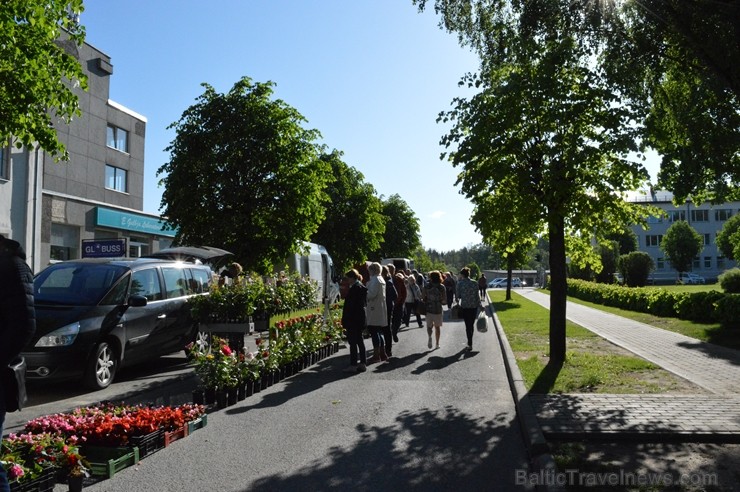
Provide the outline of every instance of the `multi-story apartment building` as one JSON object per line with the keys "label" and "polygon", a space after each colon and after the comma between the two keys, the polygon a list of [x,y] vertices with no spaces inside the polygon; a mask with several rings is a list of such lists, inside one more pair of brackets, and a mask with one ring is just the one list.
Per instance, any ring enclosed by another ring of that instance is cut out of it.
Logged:
{"label": "multi-story apartment building", "polygon": [[707,281],[713,281],[726,270],[736,266],[736,262],[725,258],[716,246],[716,236],[728,219],[734,215],[740,213],[740,202],[729,202],[721,204],[697,203],[688,200],[678,206],[673,203],[673,194],[666,191],[647,190],[634,193],[627,198],[630,202],[650,204],[665,211],[666,217],[649,217],[648,222],[649,229],[645,230],[638,226],[632,228],[638,238],[638,249],[649,254],[655,263],[654,280],[659,283],[674,282],[678,279],[678,273],[670,264],[660,247],[663,237],[670,226],[676,221],[683,220],[689,223],[704,239],[704,246],[698,257],[694,258],[692,271],[706,278]]}
{"label": "multi-story apartment building", "polygon": [[105,256],[111,250],[121,252],[120,256],[141,256],[171,245],[174,232],[164,228],[159,216],[143,213],[144,147],[147,121],[145,117],[109,99],[110,79],[113,73],[110,57],[87,43],[79,47],[69,42],[65,47],[76,55],[88,78],[88,91],[77,90],[82,115],[69,124],[57,123],[57,133],[70,155],[69,162],[57,162],[38,148],[16,148],[13,141],[0,142],[0,233],[21,243],[27,254],[29,263],[36,273],[52,262],[89,256]]}

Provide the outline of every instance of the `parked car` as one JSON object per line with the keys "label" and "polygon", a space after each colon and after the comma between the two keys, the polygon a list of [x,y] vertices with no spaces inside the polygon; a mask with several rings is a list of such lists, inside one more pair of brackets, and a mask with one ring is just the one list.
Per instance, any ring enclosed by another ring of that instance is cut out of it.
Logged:
{"label": "parked car", "polygon": [[101,389],[110,385],[121,367],[148,361],[155,357],[178,351],[197,338],[197,329],[190,316],[187,300],[190,296],[208,294],[213,284],[213,273],[207,265],[156,259],[87,259],[67,261],[51,265],[39,273],[33,280],[37,322],[36,334],[23,353],[27,363],[27,379],[32,380],[82,379],[85,385],[92,389]]}
{"label": "parked car", "polygon": [[488,286],[490,288],[503,287],[505,284],[507,279],[504,277],[500,277],[489,281]]}
{"label": "parked car", "polygon": [[514,287],[521,287],[526,286],[526,283],[519,278],[517,277],[513,277],[512,280],[511,286]]}
{"label": "parked car", "polygon": [[703,276],[690,272],[682,272],[679,277],[679,280],[684,284],[691,284],[695,285],[700,284],[705,284],[706,280]]}

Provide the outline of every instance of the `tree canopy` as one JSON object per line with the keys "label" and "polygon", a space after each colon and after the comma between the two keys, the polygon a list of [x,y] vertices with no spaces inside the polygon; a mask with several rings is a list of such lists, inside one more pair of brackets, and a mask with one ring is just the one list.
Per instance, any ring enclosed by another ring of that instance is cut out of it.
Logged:
{"label": "tree canopy", "polygon": [[690,271],[693,260],[697,257],[703,248],[703,237],[685,221],[677,221],[670,226],[663,237],[661,242],[660,247],[673,267],[680,273]]}
{"label": "tree canopy", "polygon": [[333,177],[332,185],[326,190],[329,197],[325,210],[325,218],[312,237],[311,241],[324,245],[331,254],[338,271],[345,272],[354,265],[367,259],[371,253],[378,249],[385,233],[385,218],[382,213],[383,207],[381,200],[376,196],[374,186],[365,182],[362,173],[342,161],[342,153],[336,150],[328,154],[323,154],[320,158],[330,166]]}
{"label": "tree canopy", "polygon": [[80,114],[78,98],[74,91],[76,85],[86,90],[87,80],[77,58],[77,48],[84,42],[85,30],[76,20],[84,9],[82,0],[3,0],[0,7],[0,142],[5,142],[12,136],[17,139],[16,145],[32,146],[36,141],[41,148],[54,157],[68,160],[68,154],[64,146],[58,139],[54,124],[56,120],[67,122]]}
{"label": "tree canopy", "polygon": [[[619,106],[619,96],[605,81],[603,72],[592,63],[594,51],[574,37],[572,16],[553,10],[532,22],[529,2],[484,2],[505,8],[489,8],[478,11],[475,20],[466,12],[457,17],[444,17],[445,25],[478,50],[482,60],[480,73],[465,76],[463,82],[481,91],[470,99],[456,99],[453,110],[439,116],[443,122],[452,122],[453,127],[442,140],[453,166],[462,168],[457,179],[464,193],[475,205],[474,221],[486,240],[500,236],[511,241],[510,250],[517,251],[519,245],[546,230],[549,240],[549,261],[551,272],[550,354],[552,362],[562,363],[565,357],[566,239],[570,260],[598,262],[598,256],[590,245],[594,233],[599,238],[621,229],[625,224],[644,221],[646,210],[623,200],[622,193],[640,186],[648,177],[642,165],[626,158],[635,149],[634,115],[629,107]],[[553,7],[553,2],[541,2],[537,5]],[[448,6],[462,2],[439,2]]]}
{"label": "tree canopy", "polygon": [[313,236],[322,221],[327,200],[326,187],[333,180],[330,164],[319,157],[321,149],[315,141],[321,136],[317,130],[304,128],[305,117],[282,100],[272,100],[273,82],[259,83],[245,77],[238,81],[227,94],[218,93],[209,84],[202,84],[206,91],[170,127],[176,129],[176,136],[166,150],[170,152],[170,160],[159,168],[158,173],[164,175],[160,182],[164,187],[161,205],[168,224],[177,228],[176,241],[181,244],[218,246],[231,251],[247,270],[266,273],[290,251],[296,251],[300,241]]}
{"label": "tree canopy", "polygon": [[420,225],[415,213],[399,194],[394,194],[382,201],[382,208],[385,219],[385,229],[382,241],[378,250],[369,258],[377,261],[383,258],[403,257],[410,258],[415,250],[421,245],[420,236]]}
{"label": "tree canopy", "polygon": [[688,196],[716,201],[737,197],[740,177],[740,6],[736,0],[653,0],[596,2],[592,0],[411,0],[423,10],[430,3],[441,16],[440,27],[457,34],[460,41],[482,54],[481,65],[496,64],[508,54],[508,37],[500,32],[501,17],[512,11],[519,13],[519,33],[533,36],[554,32],[564,18],[569,22],[566,27],[580,45],[590,49],[607,82],[620,94],[619,104],[631,107],[638,117],[635,122],[641,151],[647,145],[663,155],[658,185],[673,192],[679,202]]}
{"label": "tree canopy", "polygon": [[732,260],[740,259],[740,214],[736,214],[729,219],[723,226],[722,230],[717,233],[716,238],[716,242],[717,246],[724,256]]}

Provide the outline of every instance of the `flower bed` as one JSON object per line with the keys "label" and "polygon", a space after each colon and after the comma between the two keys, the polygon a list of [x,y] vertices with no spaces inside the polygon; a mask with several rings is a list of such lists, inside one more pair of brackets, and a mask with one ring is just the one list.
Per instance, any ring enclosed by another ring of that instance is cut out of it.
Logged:
{"label": "flower bed", "polygon": [[161,429],[166,431],[181,427],[204,414],[206,409],[201,405],[186,404],[176,407],[153,407],[141,405],[125,405],[106,402],[96,406],[76,409],[69,413],[53,414],[28,421],[24,429],[27,433],[51,433],[69,437],[74,436],[87,445],[118,447],[129,445],[132,437],[149,435]]}
{"label": "flower bed", "polygon": [[[110,478],[117,472],[178,438],[187,436],[190,423],[205,417],[205,408],[201,405],[186,404],[175,407],[115,404],[106,402],[99,405],[75,409],[71,412],[44,416],[27,422],[22,435],[10,434],[8,438],[2,440],[0,459],[7,472],[11,483],[18,487],[34,482],[49,470],[57,482],[64,482],[70,476],[85,477],[91,474]],[[13,490],[39,490],[35,484],[33,489],[14,488]]]}
{"label": "flower bed", "polygon": [[65,478],[69,475],[87,475],[89,471],[89,464],[81,454],[79,446],[79,439],[75,436],[68,437],[49,433],[42,433],[36,434],[27,433],[23,434],[10,434],[7,439],[2,440],[0,455],[0,460],[5,468],[13,490],[42,490],[49,479],[53,487],[55,477]]}

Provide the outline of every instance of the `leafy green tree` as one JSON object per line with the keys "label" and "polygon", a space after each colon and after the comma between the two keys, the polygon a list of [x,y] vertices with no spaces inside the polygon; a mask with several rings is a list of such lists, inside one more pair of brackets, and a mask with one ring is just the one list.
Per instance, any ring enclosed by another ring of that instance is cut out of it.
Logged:
{"label": "leafy green tree", "polygon": [[217,246],[232,251],[245,269],[262,273],[269,273],[275,263],[284,260],[287,251],[297,251],[300,241],[312,236],[323,219],[327,197],[325,189],[333,179],[330,165],[319,157],[319,148],[315,141],[321,136],[317,130],[304,129],[305,118],[296,110],[281,100],[271,100],[273,83],[255,83],[247,76],[238,81],[227,94],[217,93],[209,84],[203,84],[205,91],[170,128],[176,129],[176,137],[166,150],[170,152],[170,160],[159,168],[158,173],[164,175],[160,182],[165,187],[161,204],[169,225],[177,228],[176,241],[180,244],[199,244]]}
{"label": "leafy green tree", "polygon": [[322,154],[321,159],[330,166],[334,180],[327,190],[329,198],[325,210],[325,218],[312,237],[312,241],[324,245],[331,254],[338,272],[346,272],[354,265],[366,260],[370,253],[377,250],[385,232],[385,218],[382,212],[382,203],[375,193],[374,187],[364,181],[364,175],[341,160],[342,153],[335,150],[331,154]]}
{"label": "leafy green tree", "polygon": [[452,122],[453,128],[442,140],[443,146],[456,148],[448,155],[453,165],[461,167],[458,180],[463,192],[475,204],[474,222],[487,241],[498,223],[508,223],[514,246],[533,240],[545,230],[549,240],[549,264],[551,272],[550,355],[552,363],[562,363],[565,357],[566,283],[566,236],[568,240],[568,255],[574,262],[599,261],[589,242],[595,233],[598,239],[628,223],[644,221],[645,210],[621,199],[620,192],[640,186],[648,177],[644,167],[625,158],[635,148],[635,137],[630,109],[619,105],[619,95],[609,89],[592,61],[593,51],[572,36],[571,16],[550,11],[546,23],[529,23],[528,3],[496,2],[499,6],[507,4],[506,10],[490,8],[471,22],[469,16],[443,19],[447,28],[455,31],[481,53],[481,75],[467,75],[463,81],[481,92],[468,100],[456,99],[453,110],[440,116],[441,121]]}
{"label": "leafy green tree", "polygon": [[673,192],[680,202],[690,195],[698,198],[705,196],[718,200],[731,194],[740,181],[740,113],[737,109],[740,102],[740,34],[737,2],[733,0],[642,0],[638,2],[621,2],[617,8],[604,11],[604,25],[599,35],[605,40],[603,61],[611,81],[617,84],[630,101],[645,111],[644,142],[663,155],[658,185]]}
{"label": "leafy green tree", "polygon": [[722,230],[717,233],[716,240],[717,246],[724,256],[732,260],[740,259],[740,214],[732,217],[724,223]]}
{"label": "leafy green tree", "polygon": [[481,274],[481,269],[477,263],[473,262],[464,266],[468,267],[470,270],[470,278],[475,280],[479,278]]}
{"label": "leafy green tree", "polygon": [[419,222],[414,212],[404,200],[398,194],[394,194],[382,201],[385,220],[385,229],[382,243],[371,259],[377,261],[383,258],[403,257],[410,258],[415,250],[421,245],[420,236],[420,227]]}
{"label": "leafy green tree", "polygon": [[654,263],[649,254],[639,251],[636,251],[620,256],[617,263],[619,271],[623,278],[626,285],[632,287],[641,287],[646,285],[650,274],[654,269]]}
{"label": "leafy green tree", "polygon": [[[620,244],[616,241],[612,240],[598,246],[597,248],[600,254],[602,270],[596,274],[595,280],[600,283],[614,283],[614,275],[618,270],[618,261],[621,250]],[[621,254],[630,254],[628,252]]]}
{"label": "leafy green tree", "polygon": [[624,228],[623,230],[610,234],[605,235],[607,240],[616,241],[618,245],[618,254],[623,255],[638,250],[638,239],[636,234],[629,228]]}
{"label": "leafy green tree", "polygon": [[496,29],[501,13],[513,8],[521,12],[521,30],[534,34],[558,29],[558,19],[567,18],[566,29],[584,45],[595,49],[592,59],[605,69],[602,75],[620,92],[622,105],[629,105],[639,113],[635,120],[646,123],[640,129],[642,145],[654,147],[663,157],[658,185],[673,191],[679,201],[689,196],[710,198],[716,201],[736,196],[740,178],[740,123],[740,35],[737,0],[642,0],[638,1],[550,0],[527,1],[501,0],[412,0],[422,11],[429,2],[442,17],[440,25],[449,31],[457,31],[460,42],[488,55],[483,63],[506,56],[507,38],[498,34]]}
{"label": "leafy green tree", "polygon": [[703,248],[703,237],[685,221],[677,221],[670,226],[663,237],[661,242],[660,247],[673,267],[679,273],[690,271],[693,259],[698,256]]}
{"label": "leafy green tree", "polygon": [[11,136],[17,138],[17,145],[32,146],[36,141],[48,154],[67,161],[69,157],[64,146],[58,139],[54,124],[56,120],[66,123],[80,114],[78,98],[74,87],[87,88],[87,80],[76,57],[77,49],[84,42],[85,30],[76,20],[84,9],[82,0],[3,0],[0,7],[0,142],[6,142]]}

